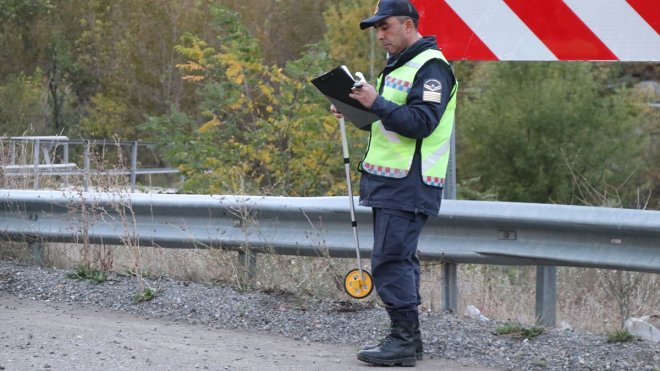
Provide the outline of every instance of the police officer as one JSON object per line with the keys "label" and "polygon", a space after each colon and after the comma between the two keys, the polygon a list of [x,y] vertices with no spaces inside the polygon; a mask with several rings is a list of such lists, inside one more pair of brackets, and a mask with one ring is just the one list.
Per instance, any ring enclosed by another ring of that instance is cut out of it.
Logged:
{"label": "police officer", "polygon": [[[360,190],[360,205],[373,207],[374,243],[371,262],[373,279],[377,292],[385,305],[391,322],[390,333],[379,345],[366,345],[357,355],[358,360],[379,365],[414,366],[417,359],[422,359],[423,349],[417,308],[421,304],[420,289],[420,266],[417,254],[418,239],[427,218],[438,214],[447,167],[456,101],[457,82],[448,63],[438,48],[434,37],[422,37],[418,31],[419,13],[408,0],[379,0],[373,16],[360,22],[360,29],[375,28],[378,39],[388,54],[387,64],[378,77],[376,86],[365,84],[353,90],[350,96],[381,118],[370,126],[369,144],[364,158],[358,166],[361,173]],[[342,117],[335,107],[330,108],[337,116]]]}

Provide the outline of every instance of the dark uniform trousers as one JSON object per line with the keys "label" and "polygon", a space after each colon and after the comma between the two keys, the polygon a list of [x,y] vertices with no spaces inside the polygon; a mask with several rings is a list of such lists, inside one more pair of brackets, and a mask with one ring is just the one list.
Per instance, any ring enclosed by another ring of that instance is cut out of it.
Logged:
{"label": "dark uniform trousers", "polygon": [[421,297],[419,292],[420,282],[420,264],[417,255],[418,238],[427,219],[427,215],[391,209],[373,208],[374,243],[371,261],[372,265],[372,275],[377,292],[385,305],[391,319],[407,321],[412,320],[417,311],[417,306],[421,304]]}

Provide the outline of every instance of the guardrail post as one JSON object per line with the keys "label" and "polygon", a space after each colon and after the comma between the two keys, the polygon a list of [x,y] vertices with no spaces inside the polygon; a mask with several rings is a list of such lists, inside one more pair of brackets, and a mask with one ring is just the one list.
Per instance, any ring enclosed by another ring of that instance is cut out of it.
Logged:
{"label": "guardrail post", "polygon": [[132,142],[131,159],[130,180],[131,192],[135,192],[136,178],[137,161],[138,149],[138,142],[136,141]]}
{"label": "guardrail post", "polygon": [[447,311],[453,313],[457,313],[457,299],[458,295],[457,274],[457,264],[453,263],[442,263],[443,279],[443,311]]}
{"label": "guardrail post", "polygon": [[556,323],[556,266],[537,266],[536,291],[536,320],[537,324],[544,326],[554,327]]}
{"label": "guardrail post", "polygon": [[[456,165],[455,142],[455,130],[452,130],[452,134],[450,138],[450,147],[449,160],[447,172],[444,186],[443,191],[443,198],[455,200],[457,188],[456,183]],[[454,126],[454,123],[451,124]]]}
{"label": "guardrail post", "polygon": [[31,255],[32,263],[39,265],[44,265],[45,260],[44,257],[44,245],[42,241],[38,240],[34,240],[27,243],[31,251]]}
{"label": "guardrail post", "polygon": [[85,143],[83,162],[84,173],[83,176],[83,187],[85,191],[89,191],[90,173],[90,143],[89,141]]}
{"label": "guardrail post", "polygon": [[[447,311],[453,313],[457,313],[458,297],[457,270],[457,264],[453,263],[442,263],[443,279],[443,311]],[[455,148],[455,132],[453,129],[450,141],[450,145],[449,162],[442,197],[444,199],[456,200],[456,171]],[[451,126],[454,126],[453,121]]]}
{"label": "guardrail post", "polygon": [[238,253],[239,265],[241,269],[239,280],[244,284],[252,283],[256,275],[256,253],[248,248],[242,248]]}
{"label": "guardrail post", "polygon": [[16,143],[14,139],[10,139],[10,165],[15,165],[16,163]]}
{"label": "guardrail post", "polygon": [[[69,162],[69,144],[68,142],[64,142],[63,149],[63,163],[68,164]],[[65,181],[65,185],[68,186],[69,184],[69,179],[68,175],[65,175],[64,179]]]}
{"label": "guardrail post", "polygon": [[40,141],[39,139],[35,139],[33,143],[33,163],[34,167],[33,184],[33,189],[38,190],[39,188],[39,174],[40,152]]}

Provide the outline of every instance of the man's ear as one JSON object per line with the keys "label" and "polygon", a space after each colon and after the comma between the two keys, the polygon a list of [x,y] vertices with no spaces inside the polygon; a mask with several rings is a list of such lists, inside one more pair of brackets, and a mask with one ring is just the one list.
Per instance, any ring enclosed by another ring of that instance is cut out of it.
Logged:
{"label": "man's ear", "polygon": [[406,31],[416,33],[416,32],[413,20],[411,18],[407,18],[405,22]]}

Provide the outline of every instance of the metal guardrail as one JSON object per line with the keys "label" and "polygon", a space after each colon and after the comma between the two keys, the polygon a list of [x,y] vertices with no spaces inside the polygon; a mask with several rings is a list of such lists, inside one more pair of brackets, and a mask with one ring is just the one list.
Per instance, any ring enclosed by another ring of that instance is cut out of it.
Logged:
{"label": "metal guardrail", "polygon": [[[85,236],[90,243],[123,244],[129,241],[137,246],[155,246],[177,248],[195,247],[232,249],[241,252],[244,259],[254,259],[254,253],[269,253],[310,256],[355,257],[355,250],[350,223],[350,214],[347,197],[289,198],[279,197],[182,195],[0,190],[0,234],[11,240],[81,242]],[[541,266],[537,272],[537,316],[547,323],[554,324],[554,307],[556,284],[554,266],[589,267],[660,273],[660,211],[651,211],[575,206],[471,201],[444,200],[440,216],[429,220],[419,241],[419,256],[421,260],[447,262],[445,277],[445,308],[456,310],[456,263]],[[356,207],[362,256],[370,256],[373,240],[370,208]],[[83,208],[89,217],[86,223],[81,222]],[[245,246],[249,246],[249,253],[245,255]]]}

